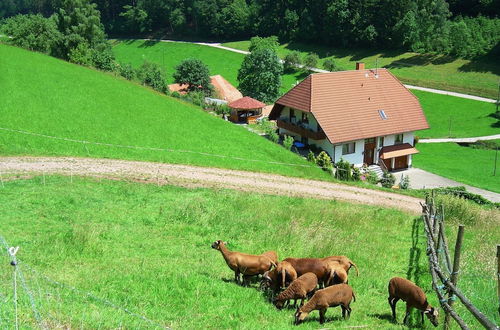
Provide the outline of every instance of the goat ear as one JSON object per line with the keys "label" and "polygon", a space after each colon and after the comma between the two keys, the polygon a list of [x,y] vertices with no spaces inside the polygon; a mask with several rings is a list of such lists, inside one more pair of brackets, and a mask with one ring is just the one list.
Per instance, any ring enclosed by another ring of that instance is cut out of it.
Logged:
{"label": "goat ear", "polygon": [[228,245],[230,243],[225,241],[223,243],[224,245]]}
{"label": "goat ear", "polygon": [[428,309],[423,312],[425,314],[432,313],[433,311],[433,309]]}

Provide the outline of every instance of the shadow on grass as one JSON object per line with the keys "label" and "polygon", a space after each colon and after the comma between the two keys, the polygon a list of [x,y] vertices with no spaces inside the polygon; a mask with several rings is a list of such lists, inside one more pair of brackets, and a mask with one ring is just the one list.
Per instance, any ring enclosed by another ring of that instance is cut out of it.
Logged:
{"label": "shadow on grass", "polygon": [[492,118],[497,119],[497,121],[491,124],[491,127],[498,128],[500,128],[500,111],[498,112],[494,112],[488,115],[488,116]]}
{"label": "shadow on grass", "polygon": [[411,235],[412,243],[410,250],[407,274],[406,275],[407,279],[412,280],[415,284],[419,285],[420,279],[420,275],[422,271],[420,268],[420,261],[422,253],[420,245],[421,245],[420,240],[423,234],[422,232],[421,219],[419,218],[414,218],[412,226],[412,231]]}
{"label": "shadow on grass", "polygon": [[[372,314],[368,314],[369,317],[378,318],[376,319],[388,321],[392,323],[394,323],[392,319],[392,315],[389,313],[382,313],[384,314],[379,313],[376,313]],[[388,305],[387,305],[388,307],[390,306]]]}
{"label": "shadow on grass", "polygon": [[489,72],[500,76],[500,65],[498,61],[498,57],[500,53],[500,44],[497,44],[488,54],[474,58],[470,62],[459,67],[458,71],[465,72]]}
{"label": "shadow on grass", "polygon": [[409,67],[418,66],[423,66],[431,64],[436,65],[441,65],[453,62],[458,58],[449,55],[429,54],[415,54],[413,56],[396,60],[384,66],[386,68],[392,69],[393,68]]}

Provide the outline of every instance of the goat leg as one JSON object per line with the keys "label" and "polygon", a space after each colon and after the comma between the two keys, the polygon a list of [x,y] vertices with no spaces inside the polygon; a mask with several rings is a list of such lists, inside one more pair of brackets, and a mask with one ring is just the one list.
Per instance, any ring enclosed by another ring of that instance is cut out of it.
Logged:
{"label": "goat leg", "polygon": [[392,317],[394,322],[396,322],[396,308],[397,298],[388,297],[388,301],[392,311]]}
{"label": "goat leg", "polygon": [[410,312],[411,308],[407,306],[406,310],[406,314],[404,320],[403,319],[403,324],[405,324],[406,326],[409,316],[410,316]]}
{"label": "goat leg", "polygon": [[346,309],[342,304],[341,306],[342,314],[342,318],[345,319],[346,319]]}
{"label": "goat leg", "polygon": [[320,318],[320,324],[323,324],[325,321],[325,316],[327,308],[324,308],[319,310]]}

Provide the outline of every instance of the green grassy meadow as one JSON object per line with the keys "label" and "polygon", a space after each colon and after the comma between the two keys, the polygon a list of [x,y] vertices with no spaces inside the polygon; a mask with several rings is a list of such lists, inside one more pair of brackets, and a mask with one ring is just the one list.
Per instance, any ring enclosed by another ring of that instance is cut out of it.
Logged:
{"label": "green grassy meadow", "polygon": [[495,162],[495,150],[487,149],[476,149],[469,147],[464,147],[454,143],[419,143],[417,147],[420,153],[413,156],[413,165],[424,170],[467,184],[499,193],[500,193],[500,155],[498,160],[496,176],[492,176]]}
{"label": "green grassy meadow", "polygon": [[[202,60],[209,68],[211,75],[220,74],[227,80],[236,87],[238,87],[237,74],[245,55],[211,47],[207,46],[185,43],[136,40],[113,40],[113,51],[119,63],[129,63],[136,67],[140,66],[145,60],[158,63],[166,68],[169,83],[175,83],[172,75],[175,71],[175,67],[185,59],[193,57]],[[286,92],[298,81],[303,79],[308,75],[301,72],[283,75],[281,91],[282,93]]]}
{"label": "green grassy meadow", "polygon": [[[0,189],[1,234],[10,245],[19,246],[20,267],[43,320],[52,328],[153,328],[151,324],[102,302],[99,298],[144,316],[158,324],[175,328],[308,329],[319,328],[318,311],[311,314],[310,321],[298,327],[292,326],[294,309],[277,311],[254,283],[251,287],[239,287],[233,281],[234,277],[219,252],[210,248],[210,244],[217,239],[228,240],[230,249],[252,253],[275,250],[281,257],[314,257],[343,254],[348,256],[360,267],[360,277],[351,273],[350,282],[357,296],[350,321],[340,321],[340,308],[330,309],[327,313],[327,327],[357,327],[399,329],[404,327],[390,323],[390,309],[387,303],[387,282],[393,275],[410,278],[424,288],[432,304],[437,305],[437,300],[431,289],[426,257],[423,228],[419,219],[395,210],[330,201],[253,194],[227,190],[195,189],[80,178],[49,176],[6,181]],[[492,226],[490,220],[467,223],[460,284],[479,308],[498,322],[496,307],[494,237],[500,237],[499,226]],[[12,271],[6,256],[2,253],[0,260],[6,267],[0,267],[0,321],[10,325],[14,317],[12,299]],[[33,327],[35,323],[26,294],[19,288],[19,311],[21,328]],[[454,245],[454,219],[452,213],[447,217],[450,247]],[[457,302],[457,309],[472,326],[478,326]],[[400,324],[404,313],[404,304],[400,303],[397,308]],[[417,312],[410,323],[417,327]],[[427,321],[424,328],[434,329]],[[72,291],[68,286],[75,287],[79,292]]]}
{"label": "green grassy meadow", "polygon": [[[450,56],[433,54],[423,54],[392,50],[385,51],[375,50],[358,50],[327,47],[297,43],[282,44],[279,49],[279,54],[282,58],[291,51],[299,51],[304,55],[310,52],[315,52],[320,56],[321,62],[327,58],[333,58],[339,66],[346,70],[354,69],[357,61],[365,62],[367,68],[375,68],[378,60],[378,66],[389,68],[394,75],[407,84],[452,91],[493,98],[497,98],[498,88],[498,82],[500,71],[500,65],[496,59],[487,57],[471,61],[467,60],[454,58]],[[222,44],[225,46],[247,51],[251,41],[240,41]]]}
{"label": "green grassy meadow", "polygon": [[451,96],[436,94],[415,90],[411,90],[418,98],[430,125],[429,129],[414,133],[421,138],[443,138],[447,137],[454,138],[483,136],[500,134],[500,121],[492,116],[496,110],[495,104],[459,98]]}
{"label": "green grassy meadow", "polygon": [[[329,179],[319,168],[310,167],[305,160],[277,145],[250,132],[244,128],[219,119],[194,106],[166,96],[120,78],[39,54],[0,44],[0,88],[3,92],[0,101],[0,127],[21,130],[58,137],[119,145],[127,145],[154,148],[166,148],[174,151],[154,151],[78,143],[22,134],[0,130],[0,155],[47,155],[96,157],[153,161],[277,173],[292,176]],[[272,164],[267,162],[287,163],[294,166]],[[199,154],[195,152],[214,154],[219,156]]]}

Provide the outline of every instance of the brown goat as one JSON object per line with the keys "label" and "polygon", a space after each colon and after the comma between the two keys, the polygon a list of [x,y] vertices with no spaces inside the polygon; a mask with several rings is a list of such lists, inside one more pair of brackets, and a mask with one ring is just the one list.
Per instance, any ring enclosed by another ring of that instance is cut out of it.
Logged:
{"label": "brown goat", "polygon": [[286,287],[287,283],[289,284],[290,283],[297,279],[297,273],[294,268],[290,263],[286,261],[281,261],[283,262],[278,263],[276,269],[277,274],[278,272],[278,279],[280,275],[281,277],[281,281],[278,281],[279,285],[284,288]]}
{"label": "brown goat", "polygon": [[235,279],[238,284],[240,283],[240,274],[243,275],[244,284],[248,281],[251,276],[262,274],[271,269],[272,266],[276,266],[277,259],[277,254],[273,251],[269,251],[259,255],[253,255],[237,252],[229,251],[226,246],[227,243],[220,240],[213,242],[211,247],[221,252],[225,261],[229,268],[235,272]]}
{"label": "brown goat", "polygon": [[[357,266],[348,258],[344,256],[329,256],[331,257],[319,258],[287,258],[283,260],[289,263],[295,270],[298,277],[308,272],[312,272],[317,276],[320,286],[324,286],[329,278],[329,273],[325,263],[328,261],[338,261],[347,272],[352,266],[356,268],[357,273],[359,274]],[[281,284],[276,282],[279,277],[274,268],[273,270],[265,274],[262,279],[261,288],[266,286],[272,288],[276,293],[279,289]]]}
{"label": "brown goat", "polygon": [[326,266],[328,270],[328,279],[326,283],[326,286],[343,283],[348,284],[348,274],[346,270],[342,266],[342,264],[337,261],[326,261]]}
{"label": "brown goat", "polygon": [[345,320],[347,313],[347,317],[350,317],[351,311],[350,304],[352,300],[356,300],[352,288],[346,284],[339,284],[316,291],[312,298],[303,306],[297,309],[295,316],[295,325],[300,324],[309,314],[312,310],[319,310],[321,324],[325,323],[325,315],[328,307],[335,307],[340,305],[342,309],[342,315]]}
{"label": "brown goat", "polygon": [[284,304],[288,302],[292,299],[294,299],[296,304],[297,299],[301,299],[301,303],[300,306],[302,306],[306,297],[315,291],[317,287],[318,283],[318,279],[314,273],[309,272],[301,276],[296,279],[289,285],[287,289],[279,294],[274,301],[275,306],[279,309],[283,308]]}
{"label": "brown goat", "polygon": [[388,288],[389,296],[388,301],[392,311],[393,320],[396,321],[396,304],[400,299],[406,302],[406,314],[403,323],[406,324],[412,308],[416,308],[421,311],[422,325],[424,321],[424,313],[428,317],[430,321],[434,326],[438,327],[438,311],[429,304],[425,294],[422,289],[409,280],[399,277],[394,277],[389,282]]}
{"label": "brown goat", "polygon": [[327,257],[323,258],[323,260],[328,261],[337,261],[344,269],[347,273],[348,273],[351,267],[354,267],[356,269],[357,275],[358,277],[359,275],[359,271],[356,265],[350,259],[345,256],[329,256],[331,257]]}

